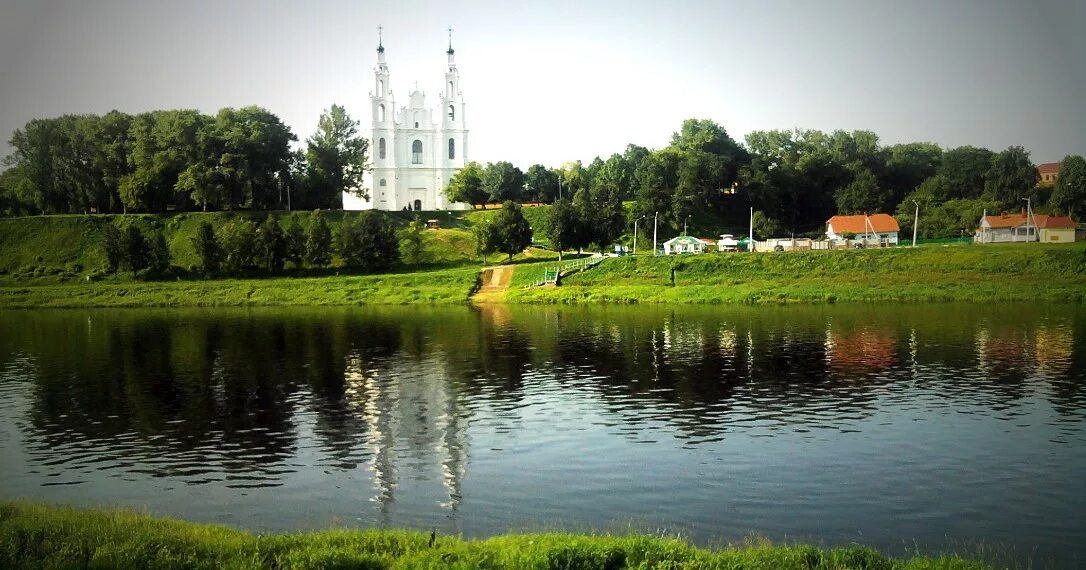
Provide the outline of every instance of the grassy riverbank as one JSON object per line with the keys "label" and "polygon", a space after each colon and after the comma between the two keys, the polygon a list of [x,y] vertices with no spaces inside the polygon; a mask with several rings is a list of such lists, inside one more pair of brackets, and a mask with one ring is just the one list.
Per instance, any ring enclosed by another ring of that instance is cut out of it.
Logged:
{"label": "grassy riverbank", "polygon": [[279,569],[350,568],[372,569],[399,568],[586,569],[659,568],[708,569],[712,568],[837,569],[918,569],[969,570],[987,568],[984,564],[954,556],[891,559],[864,547],[823,549],[802,545],[774,545],[757,541],[716,550],[697,549],[678,539],[643,536],[601,536],[558,534],[509,535],[483,540],[470,540],[438,535],[431,545],[428,533],[396,530],[331,530],[304,534],[256,535],[222,526],[196,524],[117,511],[80,510],[11,502],[0,504],[0,568],[103,568],[126,569],[187,568]]}
{"label": "grassy riverbank", "polygon": [[[560,288],[511,289],[504,301],[516,303],[749,303],[909,301],[914,302],[972,301],[1036,301],[1081,302],[1086,300],[1086,243],[1070,245],[1014,244],[1002,245],[743,254],[711,254],[681,257],[647,257],[607,259],[598,267],[564,279]],[[535,268],[518,268],[518,272],[543,270]]]}
{"label": "grassy riverbank", "polygon": [[478,271],[473,268],[380,275],[295,278],[240,279],[146,282],[128,281],[0,287],[0,308],[142,307],[362,305],[367,304],[401,305],[408,304],[442,304],[465,303],[477,280]]}

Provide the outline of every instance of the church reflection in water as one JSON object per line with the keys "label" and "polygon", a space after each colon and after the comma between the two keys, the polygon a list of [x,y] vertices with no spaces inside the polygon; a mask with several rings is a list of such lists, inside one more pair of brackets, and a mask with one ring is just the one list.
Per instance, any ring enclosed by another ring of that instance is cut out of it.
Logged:
{"label": "church reflection in water", "polygon": [[45,475],[106,472],[122,477],[141,475],[240,489],[282,485],[299,471],[361,472],[383,521],[387,523],[403,492],[429,497],[422,485],[440,486],[434,505],[455,520],[465,500],[474,422],[498,424],[515,438],[527,402],[577,400],[597,414],[632,428],[672,430],[677,438],[696,443],[756,424],[769,430],[835,422],[838,415],[854,422],[875,413],[889,390],[922,385],[945,398],[963,398],[979,393],[1006,406],[1033,394],[1049,398],[1060,413],[1081,417],[1086,356],[1086,320],[1081,311],[1048,310],[1023,323],[1011,311],[952,306],[893,311],[879,307],[795,308],[517,308],[490,306],[475,309],[353,310],[84,311],[10,314],[0,324],[0,366],[5,381],[27,386],[26,421],[19,421],[30,459]]}

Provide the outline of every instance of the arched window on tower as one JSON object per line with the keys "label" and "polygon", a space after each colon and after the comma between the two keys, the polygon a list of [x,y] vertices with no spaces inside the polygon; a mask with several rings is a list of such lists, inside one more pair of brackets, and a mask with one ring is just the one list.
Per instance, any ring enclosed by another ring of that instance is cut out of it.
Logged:
{"label": "arched window on tower", "polygon": [[412,144],[412,164],[422,164],[423,146],[421,140],[415,140]]}
{"label": "arched window on tower", "polygon": [[454,93],[454,85],[452,81],[448,81],[448,95],[452,96]]}
{"label": "arched window on tower", "polygon": [[386,158],[386,142],[384,138],[380,138],[378,144],[378,156],[381,160]]}
{"label": "arched window on tower", "polygon": [[455,121],[455,108],[453,105],[449,105],[448,110],[448,117],[450,121]]}
{"label": "arched window on tower", "polygon": [[455,141],[452,137],[448,141],[448,159],[455,159]]}
{"label": "arched window on tower", "polygon": [[383,79],[379,79],[378,82],[378,96],[384,96],[384,83]]}
{"label": "arched window on tower", "polygon": [[385,120],[385,107],[383,104],[378,106],[378,116],[377,118],[378,122],[384,122]]}

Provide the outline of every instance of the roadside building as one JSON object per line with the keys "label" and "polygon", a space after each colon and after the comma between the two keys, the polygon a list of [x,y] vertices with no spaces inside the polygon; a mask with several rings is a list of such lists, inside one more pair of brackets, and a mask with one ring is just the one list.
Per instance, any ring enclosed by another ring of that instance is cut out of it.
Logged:
{"label": "roadside building", "polygon": [[739,241],[736,240],[732,234],[723,234],[716,244],[720,252],[734,252],[739,250]]}
{"label": "roadside building", "polygon": [[1038,186],[1045,187],[1049,187],[1054,186],[1057,178],[1060,165],[1060,162],[1051,162],[1038,165],[1037,169],[1039,176]]}
{"label": "roadside building", "polygon": [[887,214],[878,213],[867,215],[840,215],[834,216],[827,221],[826,235],[829,240],[836,241],[845,240],[850,236],[854,239],[869,245],[897,245],[900,228],[895,218]]}
{"label": "roadside building", "polygon": [[1054,216],[1041,214],[1029,215],[1022,213],[1009,214],[1003,213],[998,215],[983,216],[974,237],[974,241],[981,243],[1031,242],[1040,241],[1046,243],[1070,243],[1075,241],[1075,223],[1069,216]]}
{"label": "roadside building", "polygon": [[682,254],[699,254],[704,252],[705,244],[701,239],[691,236],[681,235],[664,242],[663,246],[665,255]]}

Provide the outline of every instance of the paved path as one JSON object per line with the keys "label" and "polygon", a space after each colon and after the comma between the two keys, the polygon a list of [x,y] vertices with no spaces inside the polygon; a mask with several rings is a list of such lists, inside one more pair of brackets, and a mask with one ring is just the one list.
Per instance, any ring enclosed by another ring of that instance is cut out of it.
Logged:
{"label": "paved path", "polygon": [[491,302],[500,300],[503,293],[508,289],[514,270],[514,266],[496,266],[482,269],[480,280],[482,285],[473,297],[473,301],[478,302]]}

